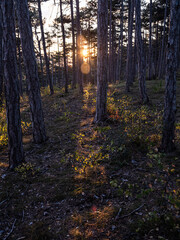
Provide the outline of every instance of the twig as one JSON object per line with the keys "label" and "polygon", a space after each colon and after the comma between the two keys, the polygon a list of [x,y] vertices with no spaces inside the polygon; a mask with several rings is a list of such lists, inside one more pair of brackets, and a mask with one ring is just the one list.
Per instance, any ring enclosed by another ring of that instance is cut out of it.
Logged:
{"label": "twig", "polygon": [[121,216],[120,219],[126,218],[127,217],[131,215],[141,209],[145,204],[143,203],[142,205],[131,212],[129,214]]}
{"label": "twig", "polygon": [[116,221],[118,219],[120,214],[122,210],[122,208],[120,208],[115,218]]}
{"label": "twig", "polygon": [[8,234],[3,240],[6,240],[11,234],[13,232],[16,221],[16,219],[15,219],[12,226],[11,230]]}
{"label": "twig", "polygon": [[0,201],[0,205],[1,205],[9,199],[6,199],[1,202]]}

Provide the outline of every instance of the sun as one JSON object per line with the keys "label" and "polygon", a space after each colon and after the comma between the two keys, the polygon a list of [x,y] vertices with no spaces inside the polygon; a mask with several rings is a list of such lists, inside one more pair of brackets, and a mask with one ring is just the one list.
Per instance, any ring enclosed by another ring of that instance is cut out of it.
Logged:
{"label": "sun", "polygon": [[88,49],[86,45],[84,45],[84,47],[82,51],[82,53],[83,57],[87,58],[88,56]]}

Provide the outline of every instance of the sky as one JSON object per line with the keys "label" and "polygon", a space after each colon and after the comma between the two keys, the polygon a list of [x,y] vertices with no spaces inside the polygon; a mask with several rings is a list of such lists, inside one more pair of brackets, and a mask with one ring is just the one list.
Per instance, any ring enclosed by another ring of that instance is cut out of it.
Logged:
{"label": "sky", "polygon": [[[41,4],[42,10],[42,14],[43,18],[47,19],[44,27],[45,27],[46,30],[50,28],[49,25],[51,25],[53,21],[58,15],[59,18],[60,11],[59,6],[59,0],[50,0]],[[82,0],[81,2],[80,0],[80,8],[85,6],[86,4],[86,0]],[[70,12],[70,6],[68,10],[68,8],[64,9],[64,13],[68,13],[69,10]],[[54,2],[58,3],[58,4],[54,5]],[[74,8],[75,10],[75,5]]]}

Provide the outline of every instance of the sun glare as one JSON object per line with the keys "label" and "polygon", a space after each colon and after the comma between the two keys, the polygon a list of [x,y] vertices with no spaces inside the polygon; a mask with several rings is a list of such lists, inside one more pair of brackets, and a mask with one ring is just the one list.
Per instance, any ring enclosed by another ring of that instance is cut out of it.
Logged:
{"label": "sun glare", "polygon": [[82,54],[84,55],[82,56],[86,58],[87,56],[88,58],[88,50],[86,45],[85,44]]}

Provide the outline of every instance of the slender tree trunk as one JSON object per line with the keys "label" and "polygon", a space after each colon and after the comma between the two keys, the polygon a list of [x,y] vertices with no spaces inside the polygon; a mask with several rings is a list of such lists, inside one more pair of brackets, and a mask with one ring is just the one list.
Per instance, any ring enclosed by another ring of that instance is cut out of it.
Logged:
{"label": "slender tree trunk", "polygon": [[132,70],[132,39],[133,23],[134,7],[134,0],[129,0],[129,11],[128,28],[128,43],[127,54],[127,58],[126,75],[126,91],[129,92],[130,90],[130,86],[133,82],[132,75],[133,77]]}
{"label": "slender tree trunk", "polygon": [[149,73],[148,75],[150,76],[148,77],[150,81],[152,78],[152,0],[150,0],[150,5],[149,3],[150,8],[150,12],[149,25]]}
{"label": "slender tree trunk", "polygon": [[28,83],[28,90],[29,98],[31,113],[33,133],[33,138],[35,143],[39,143],[43,142],[47,139],[46,134],[43,114],[41,98],[38,74],[38,70],[35,56],[33,38],[31,25],[29,13],[28,8],[27,0],[22,1],[20,0],[15,0],[16,4],[17,14],[21,40],[23,56],[26,72]]}
{"label": "slender tree trunk", "polygon": [[1,6],[0,7],[0,107],[2,106],[2,102],[3,98],[2,100],[3,88],[3,53],[2,44],[3,34],[3,30],[2,21],[3,21],[2,17],[2,13]]}
{"label": "slender tree trunk", "polygon": [[112,82],[113,78],[112,76],[113,72],[112,67],[113,63],[112,65],[112,0],[110,0],[110,12],[109,27],[109,67],[108,72],[109,70],[108,76],[109,74],[108,78],[109,76],[109,82]]}
{"label": "slender tree trunk", "polygon": [[178,37],[179,39],[178,29],[180,22],[179,23],[180,15],[180,9],[179,5],[178,0],[172,0],[171,4],[170,19],[170,30],[168,40],[168,50],[167,54],[166,71],[166,78],[165,76],[166,81],[165,102],[164,110],[163,125],[162,149],[162,150],[166,152],[170,152],[174,150],[175,148],[174,142],[175,132],[176,107],[176,78],[178,54],[177,49],[178,51]]}
{"label": "slender tree trunk", "polygon": [[22,56],[21,52],[20,39],[19,30],[18,33],[18,68],[19,72],[18,70],[19,76],[19,92],[21,96],[23,96],[22,81],[22,68],[21,64]]}
{"label": "slender tree trunk", "polygon": [[72,31],[72,51],[73,57],[72,55],[73,65],[73,72],[72,76],[73,76],[72,84],[72,88],[75,88],[76,86],[76,68],[75,64],[76,66],[75,53],[76,55],[75,50],[75,37],[74,26],[75,28],[74,23],[74,19],[73,4],[73,0],[70,0],[71,13],[71,17]]}
{"label": "slender tree trunk", "polygon": [[42,86],[45,87],[46,83],[45,85],[44,77],[43,64],[41,50],[41,42],[38,35],[37,31],[37,27],[35,25],[35,33],[38,44],[39,53],[39,57],[41,70],[41,74]]}
{"label": "slender tree trunk", "polygon": [[66,58],[67,60],[66,53],[66,46],[65,37],[64,22],[62,10],[62,0],[60,0],[60,11],[61,17],[60,15],[61,19],[61,25],[63,40],[63,51],[64,67],[65,83],[65,93],[68,93],[68,76],[67,63]]}
{"label": "slender tree trunk", "polygon": [[146,90],[145,75],[145,62],[143,50],[143,46],[141,32],[141,0],[135,0],[136,2],[135,6],[136,10],[136,36],[137,46],[138,64],[138,71],[139,83],[139,87],[141,98],[142,103],[146,104],[147,102],[148,104],[149,100]]}
{"label": "slender tree trunk", "polygon": [[107,62],[108,64],[107,57],[107,49],[108,29],[108,0],[98,0],[98,30],[97,28],[98,34],[98,42],[97,51],[98,49],[97,58],[97,90],[96,109],[96,113],[94,121],[95,123],[99,123],[105,120],[106,116],[107,92]]}
{"label": "slender tree trunk", "polygon": [[121,16],[120,31],[121,45],[120,61],[119,66],[120,64],[120,78],[121,80],[122,70],[122,64],[123,50],[123,27],[124,23],[123,25],[124,19],[124,0],[120,0],[122,1],[121,4],[122,4],[121,7]]}
{"label": "slender tree trunk", "polygon": [[54,91],[52,81],[50,72],[49,61],[46,50],[46,46],[44,34],[44,31],[42,19],[41,4],[40,0],[38,0],[38,4],[39,18],[41,30],[42,41],[43,45],[44,55],[46,66],[46,72],[48,76],[48,80],[50,88],[50,94],[53,95],[54,93]]}
{"label": "slender tree trunk", "polygon": [[79,4],[79,0],[76,0],[76,20],[77,36],[77,41],[76,39],[77,47],[77,77],[79,88],[79,93],[82,94],[83,94],[83,85],[81,69],[81,38],[80,25],[80,21]]}
{"label": "slender tree trunk", "polygon": [[158,79],[161,79],[162,77],[163,61],[163,57],[165,49],[164,44],[165,46],[165,28],[166,24],[167,12],[167,8],[168,0],[166,0],[165,10],[164,15],[163,32],[162,42],[160,55],[159,70]]}
{"label": "slender tree trunk", "polygon": [[16,51],[15,28],[14,17],[15,19],[14,12],[14,5],[13,0],[1,0],[3,16],[3,39],[4,55],[3,53],[4,61],[4,69],[5,91],[6,100],[7,122],[8,135],[9,149],[9,168],[13,169],[19,164],[23,162],[24,156],[22,140],[21,122],[20,115],[19,93],[18,86],[18,75],[17,68]]}

